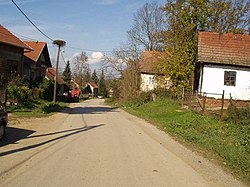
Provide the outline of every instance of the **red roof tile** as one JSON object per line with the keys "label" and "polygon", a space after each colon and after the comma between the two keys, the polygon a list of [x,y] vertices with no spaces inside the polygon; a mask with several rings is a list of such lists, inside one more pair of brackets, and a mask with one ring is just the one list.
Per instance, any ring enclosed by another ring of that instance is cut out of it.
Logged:
{"label": "red roof tile", "polygon": [[1,25],[0,26],[0,43],[2,43],[18,47],[25,49],[32,50],[32,48],[27,45],[14,35],[8,30]]}
{"label": "red roof tile", "polygon": [[[47,68],[46,71],[46,76],[52,81],[54,81],[54,78],[56,74],[56,71],[52,68]],[[62,76],[57,75],[57,83],[60,84],[66,84],[65,81],[60,77]]]}
{"label": "red roof tile", "polygon": [[33,51],[29,52],[24,54],[25,56],[31,59],[35,62],[37,62],[46,44],[45,42],[39,42],[25,41],[26,44],[33,48]]}
{"label": "red roof tile", "polygon": [[154,74],[159,73],[157,66],[165,57],[167,55],[163,52],[155,51],[144,51],[142,54],[142,60],[140,65],[140,69],[142,73],[150,73]]}
{"label": "red roof tile", "polygon": [[238,65],[245,66],[250,66],[250,35],[242,34],[235,34],[229,33],[221,34],[213,32],[199,32],[198,43],[198,61],[201,62],[206,62],[222,64]]}

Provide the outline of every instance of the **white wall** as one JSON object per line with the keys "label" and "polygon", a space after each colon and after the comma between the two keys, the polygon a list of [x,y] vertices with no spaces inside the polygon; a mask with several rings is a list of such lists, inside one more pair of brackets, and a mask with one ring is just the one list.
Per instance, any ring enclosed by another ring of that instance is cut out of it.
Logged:
{"label": "white wall", "polygon": [[141,73],[141,90],[147,92],[145,91],[149,91],[155,89],[157,87],[155,77],[154,75],[146,74]]}
{"label": "white wall", "polygon": [[[204,65],[203,72],[203,77],[202,88],[200,91],[201,85],[201,77],[200,80],[199,90],[198,91],[210,93],[215,93],[222,94],[223,90],[225,90],[225,99],[229,99],[230,97],[230,92],[233,99],[244,100],[250,100],[250,69],[248,72],[247,70],[242,68],[224,67],[219,67],[208,65]],[[236,85],[234,86],[228,86],[224,85],[224,71],[236,71]],[[217,98],[221,98],[221,95],[215,96],[217,95],[208,95],[209,96]]]}

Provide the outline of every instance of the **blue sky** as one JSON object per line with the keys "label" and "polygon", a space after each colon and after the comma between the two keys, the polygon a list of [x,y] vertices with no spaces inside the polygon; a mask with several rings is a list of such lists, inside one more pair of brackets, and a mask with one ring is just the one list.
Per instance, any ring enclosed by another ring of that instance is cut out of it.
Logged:
{"label": "blue sky", "polygon": [[[101,53],[107,53],[117,47],[122,43],[126,43],[126,31],[133,25],[133,14],[147,2],[151,2],[152,1],[140,0],[14,0],[18,5],[35,24],[46,34],[53,39],[61,39],[66,41],[66,46],[63,53],[66,60],[71,59],[74,55],[83,51],[87,52],[92,69],[97,67]],[[19,11],[10,0],[0,0],[0,24],[16,34],[20,38],[23,40],[35,40],[47,42],[52,60],[56,58],[56,52],[57,48],[53,45],[51,41],[38,32]],[[159,5],[163,5],[166,0],[157,0]],[[61,58],[60,65],[63,69],[64,63]],[[71,49],[73,48],[81,48],[79,49]]]}

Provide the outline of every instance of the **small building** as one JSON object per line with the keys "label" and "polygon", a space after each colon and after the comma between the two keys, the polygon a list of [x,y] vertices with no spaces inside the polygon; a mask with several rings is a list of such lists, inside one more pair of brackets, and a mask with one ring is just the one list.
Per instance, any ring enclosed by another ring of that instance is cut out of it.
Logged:
{"label": "small building", "polygon": [[23,77],[27,79],[28,80],[33,81],[37,79],[38,78],[44,78],[46,74],[46,68],[52,67],[48,49],[47,44],[48,43],[42,42],[38,42],[26,41],[25,43],[32,47],[33,51],[29,52],[24,54],[24,60],[23,73]]}
{"label": "small building", "polygon": [[83,94],[88,94],[93,97],[97,97],[98,93],[98,89],[99,89],[98,85],[94,82],[88,82],[87,84],[86,82],[83,92]]}
{"label": "small building", "polygon": [[157,88],[169,88],[170,86],[170,82],[169,80],[164,74],[160,73],[158,66],[162,61],[166,60],[166,55],[164,52],[154,51],[144,51],[142,54],[142,58],[140,66],[141,82],[141,91],[145,91],[145,92],[156,89]]}
{"label": "small building", "polygon": [[1,25],[0,26],[0,75],[2,76],[5,81],[9,81],[11,79],[11,75],[14,74],[22,76],[23,74],[23,62],[24,54],[28,52],[32,51],[32,48],[22,41]]}
{"label": "small building", "polygon": [[230,95],[233,99],[240,100],[250,100],[250,35],[242,34],[237,34],[227,33],[223,34],[212,32],[199,32],[198,41],[198,60],[196,64],[196,70],[195,89],[201,94],[205,92],[209,96],[216,98],[221,98],[221,95],[215,95],[220,94],[225,90],[225,99],[230,99]]}

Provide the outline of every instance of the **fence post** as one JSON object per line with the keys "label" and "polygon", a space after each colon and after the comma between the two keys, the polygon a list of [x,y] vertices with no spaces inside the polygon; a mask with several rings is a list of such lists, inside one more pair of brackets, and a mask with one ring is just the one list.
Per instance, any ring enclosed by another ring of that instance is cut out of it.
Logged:
{"label": "fence post", "polygon": [[205,111],[206,99],[206,93],[204,91],[203,96],[203,100],[202,113],[206,112]]}
{"label": "fence post", "polygon": [[223,115],[223,111],[224,105],[225,91],[226,90],[223,90],[222,99],[221,112],[221,118]]}
{"label": "fence post", "polygon": [[181,106],[183,110],[184,107],[184,103],[185,91],[183,86],[182,93],[182,101]]}

